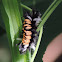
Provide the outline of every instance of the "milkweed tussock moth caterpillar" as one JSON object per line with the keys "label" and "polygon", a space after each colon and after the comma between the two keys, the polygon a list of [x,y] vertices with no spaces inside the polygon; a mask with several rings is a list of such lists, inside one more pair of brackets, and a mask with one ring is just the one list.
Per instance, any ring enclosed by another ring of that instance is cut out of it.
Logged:
{"label": "milkweed tussock moth caterpillar", "polygon": [[39,11],[32,10],[32,13],[29,14],[29,13],[24,14],[24,18],[25,18],[23,23],[23,27],[22,32],[23,30],[23,35],[22,42],[17,45],[19,45],[19,49],[20,53],[22,53],[26,52],[27,49],[31,50],[29,49],[33,48],[31,49],[35,50],[35,44],[38,37],[38,32],[36,32],[37,26],[38,24],[41,20],[41,15]]}

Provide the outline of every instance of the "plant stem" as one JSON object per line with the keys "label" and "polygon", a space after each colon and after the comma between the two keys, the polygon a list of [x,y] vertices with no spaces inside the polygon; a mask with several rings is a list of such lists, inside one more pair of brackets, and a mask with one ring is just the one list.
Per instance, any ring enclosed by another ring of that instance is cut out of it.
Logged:
{"label": "plant stem", "polygon": [[21,6],[26,9],[30,11],[32,11],[32,9],[25,5],[20,3]]}
{"label": "plant stem", "polygon": [[41,18],[42,22],[39,24],[37,31],[39,31],[42,25],[43,26],[44,25],[46,21],[53,12],[58,5],[62,2],[62,0],[54,0],[53,2],[49,7]]}
{"label": "plant stem", "polygon": [[[37,43],[36,48],[34,52],[30,62],[33,62],[37,53],[40,43],[41,38],[42,36],[43,30],[43,26],[46,21],[55,9],[61,2],[62,0],[54,0],[53,2],[49,7],[44,14],[41,19],[42,21],[38,27],[37,30],[39,33],[39,29],[40,31],[39,38]],[[31,11],[33,10],[28,7],[22,4],[21,6]],[[41,28],[42,29],[40,29],[40,28]]]}
{"label": "plant stem", "polygon": [[[38,31],[40,30],[39,38],[36,46],[36,48],[33,54],[32,59],[31,59],[31,62],[33,62],[36,55],[40,44],[40,41],[42,36],[42,32],[43,32],[43,26],[46,21],[55,9],[60,4],[61,1],[56,0],[49,7],[44,14],[41,19],[42,19],[42,21],[39,26],[37,30]],[[41,29],[40,28],[41,28]]]}
{"label": "plant stem", "polygon": [[35,51],[34,52],[30,62],[33,62],[37,53],[40,43],[43,31],[43,25],[40,30],[38,41],[36,47]]}

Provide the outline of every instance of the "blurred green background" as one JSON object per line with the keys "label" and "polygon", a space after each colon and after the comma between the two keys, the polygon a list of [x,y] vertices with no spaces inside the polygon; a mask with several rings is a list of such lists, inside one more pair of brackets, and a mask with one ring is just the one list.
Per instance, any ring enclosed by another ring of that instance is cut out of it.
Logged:
{"label": "blurred green background", "polygon": [[[42,37],[42,40],[40,44],[40,46],[34,62],[42,62],[42,58],[48,44],[51,42],[51,40],[53,40],[56,36],[59,35],[60,33],[62,33],[62,3],[55,9],[55,11],[54,11],[51,16],[48,18],[47,22],[44,24],[44,28],[43,28],[43,37]],[[1,11],[0,11],[0,51],[1,51],[1,47],[3,49],[4,52],[3,53],[4,53],[1,57],[3,58],[5,53],[6,55],[5,57],[8,57],[9,58],[9,60],[7,61],[6,62],[10,62],[10,59],[11,59],[9,54],[10,54],[9,44],[8,44],[8,38],[7,38],[7,34],[6,34],[5,26],[3,22],[2,15],[1,15]],[[38,10],[41,12],[42,16],[46,10],[49,6],[55,0],[21,0],[23,4],[25,4],[26,6],[29,6],[30,8],[34,8]],[[1,58],[0,58],[0,62],[5,62],[5,61],[1,61]],[[7,51],[5,52],[5,51]],[[19,2],[20,3],[20,2]],[[8,53],[7,53],[8,52]],[[1,53],[0,53],[1,54]],[[5,59],[4,60],[5,60]]]}

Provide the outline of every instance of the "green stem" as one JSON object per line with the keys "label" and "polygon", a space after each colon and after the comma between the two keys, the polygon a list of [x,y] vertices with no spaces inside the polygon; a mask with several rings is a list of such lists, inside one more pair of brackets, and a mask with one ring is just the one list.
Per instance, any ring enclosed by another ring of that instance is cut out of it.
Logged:
{"label": "green stem", "polygon": [[20,3],[21,6],[26,9],[30,11],[32,11],[32,9],[25,5]]}
{"label": "green stem", "polygon": [[[40,42],[42,35],[43,30],[43,26],[46,21],[55,9],[61,2],[62,0],[54,0],[53,2],[49,7],[44,14],[41,19],[42,21],[38,27],[37,31],[41,30],[40,31],[39,38],[37,43],[36,48],[34,52],[30,62],[33,62],[38,50],[40,43]],[[28,7],[22,4],[21,6],[24,7],[24,8],[30,10],[31,11],[33,10]],[[41,29],[40,30],[40,28],[41,28]]]}
{"label": "green stem", "polygon": [[40,43],[43,31],[43,25],[40,30],[38,41],[36,47],[35,51],[34,52],[30,62],[33,62],[38,50]]}
{"label": "green stem", "polygon": [[39,31],[42,25],[43,26],[44,25],[46,21],[53,12],[58,5],[62,2],[62,0],[54,0],[53,2],[49,7],[41,18],[42,22],[39,24],[37,31]]}

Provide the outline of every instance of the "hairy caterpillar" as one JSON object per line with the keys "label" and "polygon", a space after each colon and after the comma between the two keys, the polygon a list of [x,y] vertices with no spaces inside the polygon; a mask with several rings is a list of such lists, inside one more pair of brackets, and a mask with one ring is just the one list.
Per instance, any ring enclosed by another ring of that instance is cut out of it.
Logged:
{"label": "hairy caterpillar", "polygon": [[26,13],[24,16],[25,19],[23,23],[23,30],[22,28],[23,32],[23,36],[22,41],[19,45],[19,49],[20,53],[22,53],[26,52],[27,49],[31,49],[31,47],[34,51],[35,49],[35,45],[37,37],[37,31],[36,33],[37,26],[40,20],[42,19],[40,18],[41,16],[40,12],[33,10],[32,9],[32,13],[28,14],[30,13]]}

